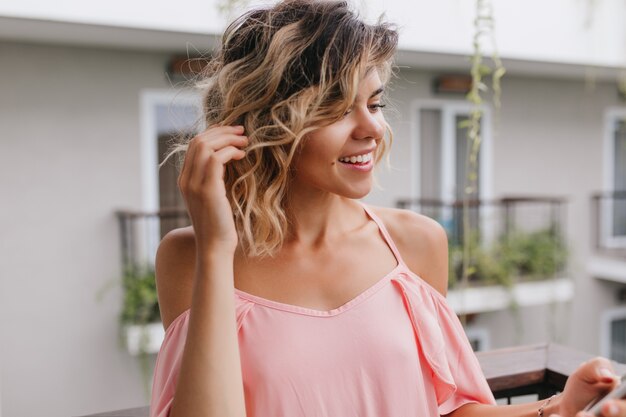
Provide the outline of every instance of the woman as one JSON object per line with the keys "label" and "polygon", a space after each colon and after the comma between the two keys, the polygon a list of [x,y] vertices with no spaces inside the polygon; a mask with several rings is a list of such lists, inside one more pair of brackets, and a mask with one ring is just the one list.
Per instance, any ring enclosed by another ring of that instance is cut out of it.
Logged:
{"label": "woman", "polygon": [[[340,0],[287,0],[273,7],[250,12],[233,23],[224,34],[221,51],[206,72],[204,108],[208,129],[180,147],[187,151],[178,181],[194,227],[169,232],[159,247],[156,262],[158,293],[166,336],[157,360],[151,406],[151,416],[345,417],[390,416],[394,417],[450,415],[456,417],[537,416],[555,414],[572,417],[599,393],[616,383],[609,362],[600,358],[585,364],[571,377],[562,396],[534,404],[497,407],[456,316],[445,301],[448,271],[446,233],[435,221],[408,211],[369,207],[355,201],[367,195],[373,186],[372,169],[385,155],[385,135],[389,130],[381,110],[398,33],[387,24],[366,25]],[[626,404],[615,401],[616,415],[605,409],[605,416],[626,415]]]}

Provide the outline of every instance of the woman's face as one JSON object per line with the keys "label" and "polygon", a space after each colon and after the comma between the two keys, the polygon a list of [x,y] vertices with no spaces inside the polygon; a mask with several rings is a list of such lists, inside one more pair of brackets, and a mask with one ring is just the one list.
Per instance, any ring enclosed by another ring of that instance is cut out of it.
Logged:
{"label": "woman's face", "polygon": [[306,190],[327,192],[355,199],[364,197],[370,192],[373,182],[372,171],[379,143],[383,139],[386,124],[381,109],[381,100],[383,86],[377,71],[372,70],[359,84],[356,100],[344,117],[330,125],[318,129],[307,136],[293,166],[294,170],[293,184],[300,191]]}

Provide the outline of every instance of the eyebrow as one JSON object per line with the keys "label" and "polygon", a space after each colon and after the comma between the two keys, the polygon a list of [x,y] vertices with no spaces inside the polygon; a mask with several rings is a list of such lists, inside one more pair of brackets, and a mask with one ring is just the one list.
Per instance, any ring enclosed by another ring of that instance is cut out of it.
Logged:
{"label": "eyebrow", "polygon": [[372,98],[380,94],[384,91],[384,87],[382,86],[381,86],[371,94],[369,98]]}

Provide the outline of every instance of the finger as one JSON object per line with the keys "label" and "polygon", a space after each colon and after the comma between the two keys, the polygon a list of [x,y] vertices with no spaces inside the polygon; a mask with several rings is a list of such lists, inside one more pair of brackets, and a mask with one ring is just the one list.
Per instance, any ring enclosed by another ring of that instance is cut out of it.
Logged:
{"label": "finger", "polygon": [[180,172],[178,179],[178,186],[182,189],[187,183],[190,176],[190,172],[192,172],[193,164],[193,159],[194,159],[197,147],[193,145],[195,144],[193,139],[188,143],[188,147],[184,158],[183,165]]}
{"label": "finger", "polygon": [[612,364],[607,358],[595,358],[585,363],[581,367],[580,378],[584,381],[590,384],[594,384],[599,382],[611,385],[615,384],[618,381],[619,377],[614,373]]}
{"label": "finger", "polygon": [[[212,126],[197,135],[188,142],[188,147],[179,178],[179,186],[189,181],[193,168],[198,147],[204,142],[210,141],[215,138],[216,133],[218,137],[227,136],[235,144],[242,146],[246,146],[248,142],[247,137],[243,136],[244,131],[244,127],[240,125],[232,126]],[[229,139],[220,140],[212,145],[213,149],[218,149],[229,144]]]}
{"label": "finger", "polygon": [[211,181],[217,178],[222,181],[224,172],[224,165],[233,160],[239,160],[245,157],[245,151],[232,146],[228,146],[217,151],[213,154],[210,160],[207,164],[207,169],[204,181]]}
{"label": "finger", "polygon": [[600,415],[607,417],[611,417],[626,416],[626,402],[622,400],[623,401],[610,401],[605,404],[601,408],[602,414]]}
{"label": "finger", "polygon": [[232,145],[241,147],[245,147],[248,143],[248,137],[243,135],[227,134],[222,134],[218,136],[208,136],[199,138],[199,142],[206,142],[212,149],[216,151],[226,146]]}
{"label": "finger", "polygon": [[202,188],[205,183],[215,178],[221,179],[223,174],[223,165],[233,159],[237,160],[242,159],[245,155],[246,152],[234,146],[227,146],[217,151],[214,151],[209,148],[204,149],[198,159],[197,166],[199,167],[193,172],[191,180],[192,187]]}
{"label": "finger", "polygon": [[233,146],[227,146],[215,152],[214,157],[218,161],[223,165],[227,163],[232,160],[239,160],[245,157],[246,153],[245,151]]}
{"label": "finger", "polygon": [[213,125],[206,129],[197,136],[201,138],[218,134],[231,134],[240,135],[244,133],[244,127],[240,125],[230,126],[231,125],[221,126],[217,126]]}
{"label": "finger", "polygon": [[215,152],[210,146],[205,143],[198,143],[198,150],[194,162],[195,168],[190,173],[189,183],[191,188],[201,187],[207,174],[208,166],[211,165],[209,162],[214,156]]}

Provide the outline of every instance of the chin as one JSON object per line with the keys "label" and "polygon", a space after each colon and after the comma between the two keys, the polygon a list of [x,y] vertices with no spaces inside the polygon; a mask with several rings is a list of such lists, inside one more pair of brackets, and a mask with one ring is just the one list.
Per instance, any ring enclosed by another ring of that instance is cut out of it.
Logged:
{"label": "chin", "polygon": [[345,197],[352,199],[361,199],[365,197],[371,192],[372,188],[371,186],[369,187],[357,190],[353,189],[347,192],[341,194]]}

